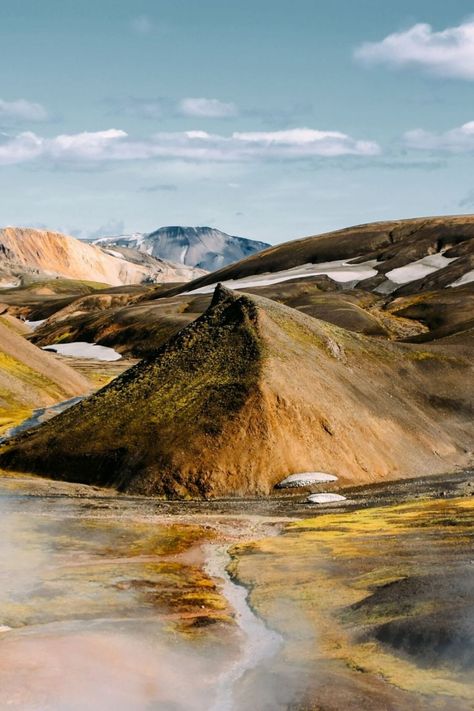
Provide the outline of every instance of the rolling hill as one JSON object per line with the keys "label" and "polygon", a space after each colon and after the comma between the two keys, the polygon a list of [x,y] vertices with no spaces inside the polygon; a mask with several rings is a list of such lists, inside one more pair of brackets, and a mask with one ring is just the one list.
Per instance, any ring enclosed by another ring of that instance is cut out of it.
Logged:
{"label": "rolling hill", "polygon": [[463,345],[419,345],[395,343],[348,331],[261,296],[240,295],[218,286],[207,311],[164,343],[151,357],[138,363],[96,394],[33,431],[12,440],[0,451],[1,468],[41,473],[55,478],[116,487],[123,491],[174,497],[215,497],[231,495],[268,495],[279,480],[297,471],[323,470],[337,475],[341,484],[369,482],[448,471],[472,462],[472,359]]}
{"label": "rolling hill", "polygon": [[90,393],[93,388],[91,382],[70,367],[26,340],[27,328],[23,323],[5,313],[0,308],[0,435],[30,416],[35,409],[52,405],[63,400]]}

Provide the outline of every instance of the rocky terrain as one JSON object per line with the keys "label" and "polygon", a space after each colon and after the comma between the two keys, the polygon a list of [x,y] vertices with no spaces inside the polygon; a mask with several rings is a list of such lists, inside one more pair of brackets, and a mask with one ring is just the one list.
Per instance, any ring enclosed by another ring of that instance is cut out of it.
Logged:
{"label": "rocky terrain", "polygon": [[36,430],[9,442],[0,455],[0,466],[9,469],[45,473],[55,478],[117,487],[122,490],[177,497],[269,494],[278,481],[292,472],[317,470],[336,474],[341,485],[447,471],[470,462],[472,443],[472,360],[463,346],[432,347],[395,343],[355,333],[311,317],[263,297],[239,295],[218,286],[208,311],[165,343],[152,357],[137,364],[101,391]]}
{"label": "rocky terrain", "polygon": [[112,249],[98,247],[60,233],[24,228],[7,227],[0,230],[0,287],[13,287],[46,277],[63,277],[102,283],[113,286],[149,282],[165,282],[188,281],[203,273],[183,265],[176,265],[130,249]]}
{"label": "rocky terrain", "polygon": [[169,226],[160,228],[150,233],[136,233],[132,235],[123,235],[116,237],[104,237],[94,241],[95,244],[105,247],[124,247],[134,249],[160,259],[168,260],[174,263],[195,267],[208,271],[214,271],[226,265],[240,260],[270,246],[266,243],[230,235],[214,228],[206,227],[195,227]]}

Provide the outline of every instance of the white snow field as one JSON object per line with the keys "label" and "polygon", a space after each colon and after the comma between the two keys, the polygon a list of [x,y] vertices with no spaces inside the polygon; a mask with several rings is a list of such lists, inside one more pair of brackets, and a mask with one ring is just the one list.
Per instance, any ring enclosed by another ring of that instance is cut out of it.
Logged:
{"label": "white snow field", "polygon": [[321,472],[304,472],[290,475],[277,484],[275,488],[296,488],[308,486],[313,484],[326,483],[336,481],[338,477],[334,475]]}
{"label": "white snow field", "polygon": [[[376,259],[359,264],[352,264],[352,260],[337,260],[329,262],[316,264],[309,263],[285,270],[250,276],[235,280],[222,281],[222,284],[228,288],[235,289],[270,285],[294,279],[325,275],[337,282],[342,283],[356,282],[378,275],[374,267],[377,263]],[[217,284],[213,283],[185,293],[199,294],[212,293]]]}
{"label": "white snow field", "polygon": [[88,358],[103,361],[115,361],[123,358],[120,354],[112,348],[86,342],[74,342],[70,343],[60,343],[44,346],[42,350],[52,351],[64,356],[80,358]]}
{"label": "white snow field", "polygon": [[441,253],[436,254],[429,255],[422,258],[411,263],[387,272],[385,276],[390,280],[396,284],[405,284],[422,278],[449,265],[453,261],[458,257],[448,258]]}
{"label": "white snow field", "polygon": [[332,493],[319,493],[315,494],[312,494],[307,497],[306,501],[309,503],[319,504],[323,504],[343,501],[346,500],[346,497],[338,494]]}
{"label": "white snow field", "polygon": [[470,283],[474,281],[474,270],[471,270],[449,285],[451,287],[455,287],[464,285]]}

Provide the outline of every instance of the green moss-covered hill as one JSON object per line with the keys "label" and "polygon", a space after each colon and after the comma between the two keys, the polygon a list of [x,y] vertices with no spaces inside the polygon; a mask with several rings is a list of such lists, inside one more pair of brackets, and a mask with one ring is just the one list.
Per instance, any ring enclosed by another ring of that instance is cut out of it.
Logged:
{"label": "green moss-covered hill", "polygon": [[469,383],[474,382],[468,361],[455,350],[449,353],[432,348],[386,342],[325,323],[263,297],[239,295],[218,286],[207,312],[169,339],[152,358],[139,363],[96,394],[28,434],[16,438],[0,452],[0,466],[8,469],[37,472],[59,479],[114,486],[122,490],[175,497],[268,494],[282,477],[298,471],[322,470],[337,474],[342,484],[442,472],[467,463],[472,442]]}

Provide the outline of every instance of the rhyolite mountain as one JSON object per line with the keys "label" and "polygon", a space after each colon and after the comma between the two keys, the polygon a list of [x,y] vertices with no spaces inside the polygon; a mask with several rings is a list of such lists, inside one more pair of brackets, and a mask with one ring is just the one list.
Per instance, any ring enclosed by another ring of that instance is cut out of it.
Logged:
{"label": "rhyolite mountain", "polygon": [[137,233],[115,237],[104,237],[93,241],[95,245],[127,247],[149,254],[154,257],[167,260],[175,263],[199,268],[208,271],[214,271],[264,249],[270,246],[266,243],[227,234],[217,229],[203,226],[194,227],[180,226],[166,226],[149,233]]}
{"label": "rhyolite mountain", "polygon": [[283,281],[314,276],[328,276],[343,289],[355,287],[381,294],[407,295],[431,289],[465,285],[474,281],[474,215],[419,218],[370,223],[279,244],[202,277],[183,287],[176,288],[172,293],[192,291],[211,292],[218,282],[240,289],[279,283]]}
{"label": "rhyolite mountain", "polygon": [[34,335],[35,342],[43,346],[59,340],[88,340],[116,348],[123,354],[141,357],[151,355],[164,341],[202,313],[208,307],[216,281],[222,279],[230,287],[241,292],[265,296],[288,305],[311,316],[355,332],[385,340],[434,341],[439,338],[451,337],[474,343],[474,216],[424,218],[368,224],[290,242],[270,248],[190,283],[169,288],[164,285],[134,296],[133,303],[125,304],[107,312],[97,306],[97,299],[79,298],[67,312],[35,309],[33,318],[50,318]]}
{"label": "rhyolite mountain", "polygon": [[204,273],[181,264],[176,265],[130,249],[109,249],[86,243],[75,238],[61,233],[27,228],[7,227],[0,230],[0,287],[11,287],[50,277],[62,277],[70,279],[79,279],[116,286],[152,282],[158,283],[188,281]]}
{"label": "rhyolite mountain", "polygon": [[472,407],[474,382],[472,359],[462,345],[403,344],[375,338],[343,329],[261,296],[241,295],[218,286],[206,312],[164,343],[153,356],[138,363],[91,397],[36,429],[12,440],[0,451],[0,466],[6,469],[40,473],[54,478],[115,487],[122,491],[176,497],[215,497],[231,495],[266,495],[289,473],[316,470],[336,474],[341,485],[440,473],[472,462]]}

